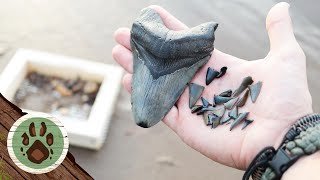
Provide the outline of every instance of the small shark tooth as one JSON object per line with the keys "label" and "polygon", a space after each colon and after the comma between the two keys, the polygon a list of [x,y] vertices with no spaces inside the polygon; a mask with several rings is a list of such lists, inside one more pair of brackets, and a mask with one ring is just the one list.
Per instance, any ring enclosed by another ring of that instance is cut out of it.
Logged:
{"label": "small shark tooth", "polygon": [[203,107],[207,107],[213,105],[209,103],[205,98],[201,97],[201,102],[202,100]]}
{"label": "small shark tooth", "polygon": [[209,67],[208,67],[206,75],[206,85],[209,85],[220,73],[217,71]]}
{"label": "small shark tooth", "polygon": [[204,87],[200,85],[194,83],[190,83],[189,88],[189,106],[190,108],[195,105],[195,104],[200,97],[204,89]]}
{"label": "small shark tooth", "polygon": [[222,107],[214,108],[212,111],[212,113],[218,116],[218,117],[222,117],[224,115],[225,111],[225,107],[224,106],[220,106]]}
{"label": "small shark tooth", "polygon": [[219,105],[227,102],[233,98],[229,97],[217,96],[215,94],[214,99],[214,103],[215,105]]}
{"label": "small shark tooth", "polygon": [[255,120],[252,120],[246,119],[243,124],[242,129],[242,130],[246,128],[249,124],[250,124]]}
{"label": "small shark tooth", "polygon": [[249,113],[250,112],[246,112],[244,113],[240,113],[238,117],[232,122],[230,127],[230,131],[237,125],[242,121],[245,120]]}
{"label": "small shark tooth", "polygon": [[260,93],[262,85],[262,82],[260,81],[256,82],[258,83],[249,86],[250,94],[251,99],[253,103],[255,103]]}
{"label": "small shark tooth", "polygon": [[239,99],[237,106],[240,107],[244,106],[248,98],[249,92],[249,90],[246,90],[242,97]]}
{"label": "small shark tooth", "polygon": [[209,114],[208,117],[209,120],[212,124],[211,123],[212,127],[212,128],[216,128],[220,123],[220,117],[215,114]]}
{"label": "small shark tooth", "polygon": [[231,110],[237,102],[239,98],[240,97],[236,97],[232,99],[225,103],[224,102],[224,106],[227,108],[225,109]]}
{"label": "small shark tooth", "polygon": [[207,111],[212,111],[215,109],[212,107],[203,107],[199,112],[198,110],[197,115],[200,115]]}
{"label": "small shark tooth", "polygon": [[196,105],[191,108],[191,113],[195,113],[201,110],[203,107],[202,105]]}
{"label": "small shark tooth", "polygon": [[224,124],[229,122],[232,118],[228,116],[224,118],[223,117],[220,121],[220,124]]}
{"label": "small shark tooth", "polygon": [[231,97],[232,95],[232,90],[230,89],[228,90],[227,90],[219,94],[218,96],[227,97]]}
{"label": "small shark tooth", "polygon": [[219,78],[223,76],[227,71],[227,67],[225,66],[221,68],[219,74],[218,73],[217,78]]}
{"label": "small shark tooth", "polygon": [[229,110],[228,116],[233,119],[236,119],[238,116],[238,108],[239,107],[235,106],[234,107],[230,112]]}
{"label": "small shark tooth", "polygon": [[253,83],[252,77],[251,76],[247,76],[249,77],[244,78],[242,82],[238,88],[234,91],[233,96],[233,97],[237,96],[243,92],[247,87]]}
{"label": "small shark tooth", "polygon": [[[179,31],[170,30],[165,25],[159,14],[153,8],[146,8],[141,11],[140,17],[135,20],[132,26],[130,40],[133,56],[133,67],[132,94],[131,99],[133,116],[137,125],[146,128],[150,127],[161,121],[174,105],[184,91],[187,85],[198,71],[202,67],[208,62],[214,49],[215,31],[217,28],[218,24],[214,22],[205,23],[195,27]],[[190,108],[194,105],[198,97],[199,91],[191,99]]]}

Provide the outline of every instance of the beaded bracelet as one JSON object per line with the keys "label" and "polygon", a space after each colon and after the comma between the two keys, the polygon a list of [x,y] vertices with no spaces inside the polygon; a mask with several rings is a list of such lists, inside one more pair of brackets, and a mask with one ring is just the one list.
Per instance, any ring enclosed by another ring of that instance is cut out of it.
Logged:
{"label": "beaded bracelet", "polygon": [[254,159],[246,171],[243,177],[244,180],[248,180],[251,175],[253,180],[276,180],[281,179],[284,172],[302,156],[312,154],[320,149],[320,114],[311,114],[300,119],[294,124],[285,136],[278,150],[276,150],[272,147],[267,147],[261,151]]}

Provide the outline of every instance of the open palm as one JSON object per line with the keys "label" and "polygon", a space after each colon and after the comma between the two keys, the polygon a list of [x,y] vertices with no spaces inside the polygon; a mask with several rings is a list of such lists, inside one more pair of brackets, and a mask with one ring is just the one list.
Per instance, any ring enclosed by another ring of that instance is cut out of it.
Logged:
{"label": "open palm", "polygon": [[[237,127],[230,131],[228,125],[221,125],[214,129],[212,129],[204,124],[201,116],[197,116],[191,113],[188,105],[189,97],[188,87],[177,102],[177,106],[173,107],[163,120],[184,142],[196,150],[213,160],[229,166],[241,169],[245,169],[257,153],[263,148],[267,146],[277,146],[286,132],[295,121],[301,117],[306,115],[312,113],[312,102],[307,83],[305,55],[296,41],[292,30],[290,17],[288,11],[288,4],[284,3],[280,3],[271,9],[268,15],[266,24],[271,44],[270,51],[265,58],[253,61],[246,61],[221,52],[217,50],[214,51],[210,60],[195,76],[192,81],[206,87],[202,96],[211,101],[214,95],[229,89],[235,90],[246,76],[252,76],[254,81],[262,81],[263,84],[259,98],[254,104],[250,101],[247,101],[246,105],[240,108],[239,112],[250,112],[249,119],[254,119],[254,122],[243,131],[241,127]],[[123,82],[126,89],[130,92],[133,69],[133,59],[130,44],[130,30],[127,28],[120,28],[115,33],[115,39],[119,44],[114,47],[113,52],[113,58],[129,73],[124,76]],[[188,28],[161,7],[157,6],[150,6],[159,13],[167,27],[173,30],[180,30]],[[215,69],[219,69],[223,66],[228,66],[228,71],[222,78],[216,79],[209,85],[205,86],[205,81],[206,71],[209,66]]]}

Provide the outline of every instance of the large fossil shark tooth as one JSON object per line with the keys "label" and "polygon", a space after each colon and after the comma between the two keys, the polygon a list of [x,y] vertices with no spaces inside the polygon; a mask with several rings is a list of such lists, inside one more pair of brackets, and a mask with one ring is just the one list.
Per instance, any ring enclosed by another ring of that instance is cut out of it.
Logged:
{"label": "large fossil shark tooth", "polygon": [[257,99],[260,93],[261,88],[262,86],[262,82],[260,81],[255,84],[249,86],[250,94],[251,99],[254,104]]}
{"label": "large fossil shark tooth", "polygon": [[237,96],[243,92],[247,87],[253,83],[253,80],[251,76],[247,76],[249,77],[244,78],[242,82],[238,88],[234,91],[233,96],[233,97]]}
{"label": "large fossil shark tooth", "polygon": [[184,90],[186,86],[191,80],[195,74],[201,67],[207,63],[214,48],[213,44],[215,39],[214,32],[219,24],[212,22],[208,22],[192,28],[180,31],[174,31],[167,28],[164,24],[159,14],[154,10],[150,8],[142,10],[139,18],[133,23],[131,31],[131,46],[134,60],[133,69],[132,92],[132,108],[133,114],[136,124],[142,127],[147,128],[154,125],[164,118],[164,117],[174,105]]}

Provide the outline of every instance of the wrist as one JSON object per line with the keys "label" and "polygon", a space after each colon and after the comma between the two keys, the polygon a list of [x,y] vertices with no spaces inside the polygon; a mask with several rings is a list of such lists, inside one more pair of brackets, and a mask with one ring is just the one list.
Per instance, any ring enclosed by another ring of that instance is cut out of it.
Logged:
{"label": "wrist", "polygon": [[320,170],[319,172],[318,167],[320,167],[320,152],[316,152],[316,153],[306,156],[299,158],[297,162],[294,164],[283,174],[282,179],[282,180],[307,179],[319,179],[320,175]]}

